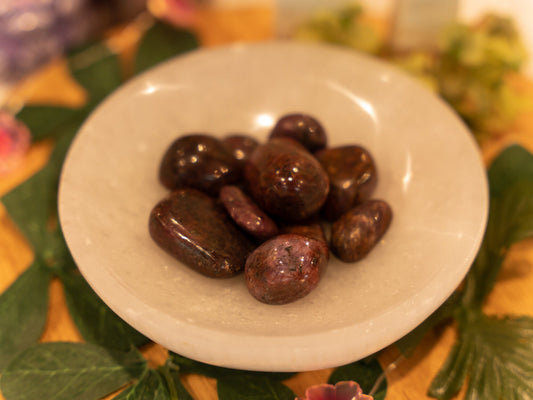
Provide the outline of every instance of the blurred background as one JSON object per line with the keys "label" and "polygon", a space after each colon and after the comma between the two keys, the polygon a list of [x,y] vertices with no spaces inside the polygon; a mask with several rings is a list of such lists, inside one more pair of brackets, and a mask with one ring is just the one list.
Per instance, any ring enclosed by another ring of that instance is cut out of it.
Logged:
{"label": "blurred background", "polygon": [[[339,8],[354,1],[337,0],[48,0],[0,0],[0,101],[12,84],[52,58],[69,49],[84,43],[110,26],[130,20],[146,9],[176,25],[187,26],[197,7],[232,8],[267,6],[275,8],[275,34],[280,37],[290,37],[299,26],[319,10]],[[392,28],[390,39],[398,49],[416,46],[427,46],[444,25],[454,20],[468,22],[475,21],[488,12],[510,17],[514,21],[530,54],[533,50],[533,0],[358,0],[359,4],[374,18],[387,22]],[[533,64],[528,60],[524,67],[524,72],[533,77]]]}

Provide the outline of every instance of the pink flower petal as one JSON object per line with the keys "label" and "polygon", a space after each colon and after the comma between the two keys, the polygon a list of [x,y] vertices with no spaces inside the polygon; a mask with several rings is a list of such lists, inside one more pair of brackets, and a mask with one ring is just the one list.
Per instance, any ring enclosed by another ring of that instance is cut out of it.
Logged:
{"label": "pink flower petal", "polygon": [[374,397],[363,394],[361,387],[354,381],[344,381],[338,382],[335,386],[328,384],[322,384],[309,387],[306,391],[304,398],[298,398],[295,400],[373,400]]}
{"label": "pink flower petal", "polygon": [[0,110],[0,174],[7,173],[16,167],[29,148],[31,140],[31,136],[29,130],[24,124],[17,120],[8,112]]}
{"label": "pink flower petal", "polygon": [[335,385],[336,393],[336,400],[373,400],[372,396],[364,395],[360,385],[353,381],[343,381],[339,382]]}
{"label": "pink flower petal", "polygon": [[298,400],[336,400],[336,391],[334,386],[327,384],[322,384],[318,385],[315,385],[308,388],[305,393],[305,398]]}
{"label": "pink flower petal", "polygon": [[186,27],[191,25],[194,20],[194,16],[198,5],[202,1],[196,0],[151,0],[148,7],[155,13],[156,17],[161,18],[174,25]]}

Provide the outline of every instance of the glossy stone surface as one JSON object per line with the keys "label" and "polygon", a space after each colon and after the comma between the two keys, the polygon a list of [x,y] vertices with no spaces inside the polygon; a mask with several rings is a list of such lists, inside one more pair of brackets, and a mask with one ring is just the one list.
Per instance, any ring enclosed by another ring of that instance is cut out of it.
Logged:
{"label": "glossy stone surface", "polygon": [[348,262],[354,262],[360,260],[369,254],[383,236],[389,227],[392,219],[392,211],[388,203],[382,200],[370,200],[357,206],[345,214],[332,225],[331,251],[343,261]]}
{"label": "glossy stone surface", "polygon": [[278,228],[275,222],[265,213],[258,207],[256,203],[239,188],[237,186],[229,185],[224,187],[220,190],[219,197],[230,216],[237,225],[253,236],[260,240],[265,240],[277,234]]}
{"label": "glossy stone surface", "polygon": [[185,186],[196,188],[211,195],[217,195],[222,186],[236,182],[240,177],[240,171],[237,161],[219,139],[206,134],[199,133],[182,136],[173,141],[165,153],[160,164],[159,177],[162,184],[170,190]]}
{"label": "glossy stone surface", "polygon": [[195,189],[184,188],[176,190],[169,196],[158,203],[152,210],[149,220],[149,231],[152,238],[159,246],[183,263],[204,275],[214,278],[227,278],[237,274],[243,270],[247,256],[252,250],[254,246],[250,240],[233,224],[222,207],[218,206],[213,198]]}
{"label": "glossy stone surface", "polygon": [[284,234],[289,233],[297,234],[315,239],[326,243],[327,241],[324,229],[322,224],[319,218],[315,216],[303,221],[295,223],[280,223],[279,225],[280,233]]}
{"label": "glossy stone surface", "polygon": [[330,182],[330,191],[323,209],[324,215],[328,220],[333,221],[335,220],[355,205],[369,199],[377,184],[377,171],[375,163],[370,154],[367,150],[360,146],[354,145],[348,145],[319,151],[315,155],[329,176]]}
{"label": "glossy stone surface", "polygon": [[323,242],[299,235],[293,234],[286,234],[277,236],[265,242],[254,251],[248,258],[246,262],[245,272],[246,284],[249,291],[256,299],[264,303],[278,305],[293,302],[309,294],[318,284],[327,266],[329,255],[328,246]]}
{"label": "glossy stone surface", "polygon": [[329,178],[319,162],[307,151],[296,145],[292,145],[288,140],[272,139],[255,150],[245,168],[245,176],[247,184],[252,196],[261,208],[274,217],[290,220],[302,220],[312,215],[318,211],[326,200],[329,189]]}
{"label": "glossy stone surface", "polygon": [[232,134],[223,138],[222,142],[229,150],[237,161],[240,167],[243,168],[246,162],[255,149],[259,145],[259,141],[253,137],[247,135],[241,134]]}
{"label": "glossy stone surface", "polygon": [[313,152],[326,147],[327,143],[327,136],[325,130],[319,121],[315,118],[309,115],[301,113],[295,113],[282,116],[278,121],[271,132],[270,138],[283,137],[288,137],[296,140],[304,145],[309,151]]}

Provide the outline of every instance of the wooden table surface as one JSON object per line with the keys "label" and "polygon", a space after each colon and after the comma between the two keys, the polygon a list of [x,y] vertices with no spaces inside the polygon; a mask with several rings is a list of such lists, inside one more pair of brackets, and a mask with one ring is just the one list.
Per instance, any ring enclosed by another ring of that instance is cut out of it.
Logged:
{"label": "wooden table surface", "polygon": [[[430,383],[447,355],[455,337],[454,327],[450,326],[439,332],[428,334],[413,356],[387,371],[388,389],[386,400],[429,399],[425,394]],[[275,14],[270,8],[255,8],[251,9],[200,10],[193,26],[203,46],[213,46],[238,41],[258,41],[273,38],[274,32]],[[514,246],[504,266],[501,276],[486,305],[486,312],[496,314],[507,313],[533,316],[533,241],[527,241]],[[13,91],[12,100],[27,102],[43,102],[70,105],[83,104],[84,94],[68,77],[64,63],[59,59],[28,78]],[[31,250],[0,204],[0,292],[6,289],[24,269],[30,265],[33,256]],[[50,294],[49,315],[42,341],[82,341],[81,337],[69,316],[61,286],[57,281],[53,281]],[[521,116],[506,132],[483,143],[481,147],[484,158],[487,163],[508,143],[519,143],[533,152],[533,110]],[[0,197],[40,169],[46,162],[52,147],[52,143],[41,143],[32,147],[18,168],[8,175],[0,176]],[[204,400],[217,399],[214,380],[200,376],[191,375],[184,378],[189,391],[195,398]],[[331,369],[300,373],[286,383],[299,395],[303,395],[306,386],[326,382]],[[111,37],[112,43],[127,53],[138,38],[139,33],[134,27],[120,30]],[[166,349],[154,344],[144,351],[145,356],[156,365],[166,358]],[[400,354],[393,346],[380,352],[379,361],[385,367],[394,362]],[[517,77],[515,84],[533,97],[533,85],[524,77]]]}

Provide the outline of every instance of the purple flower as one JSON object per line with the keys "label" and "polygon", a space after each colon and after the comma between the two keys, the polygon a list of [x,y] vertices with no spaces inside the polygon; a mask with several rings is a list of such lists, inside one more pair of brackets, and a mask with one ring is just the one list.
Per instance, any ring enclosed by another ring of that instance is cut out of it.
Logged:
{"label": "purple flower", "polygon": [[67,50],[80,45],[99,33],[110,24],[131,18],[144,8],[146,0],[0,0],[0,80],[18,80],[45,63],[54,57],[62,55]]}
{"label": "purple flower", "polygon": [[368,395],[363,394],[361,387],[355,381],[344,381],[334,384],[336,385],[323,384],[312,386],[307,389],[303,398],[297,398],[294,400],[373,400],[373,397]]}

